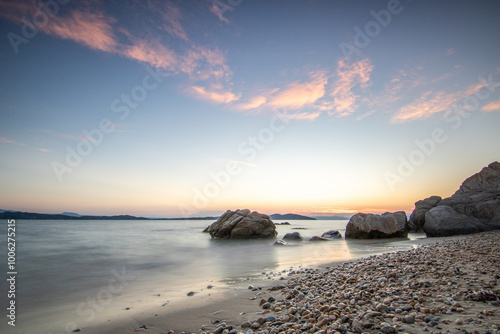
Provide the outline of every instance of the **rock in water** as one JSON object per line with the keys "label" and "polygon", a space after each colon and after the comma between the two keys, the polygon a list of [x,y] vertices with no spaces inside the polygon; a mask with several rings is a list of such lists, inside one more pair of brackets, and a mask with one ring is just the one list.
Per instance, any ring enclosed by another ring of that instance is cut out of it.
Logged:
{"label": "rock in water", "polygon": [[289,240],[298,241],[303,240],[303,238],[300,234],[299,232],[293,232],[291,233],[287,233],[283,238],[283,240]]}
{"label": "rock in water", "polygon": [[309,241],[329,241],[329,239],[317,236],[314,236],[310,238]]}
{"label": "rock in water", "polygon": [[418,233],[423,232],[423,226],[425,222],[425,215],[428,211],[436,206],[442,199],[440,196],[432,196],[423,200],[420,200],[415,203],[415,208],[412,213],[409,220],[409,232],[416,232]]}
{"label": "rock in water", "polygon": [[342,235],[336,230],[329,230],[331,231],[324,232],[321,236],[322,238],[331,239],[342,239]]}
{"label": "rock in water", "polygon": [[391,238],[395,237],[406,238],[408,233],[408,221],[405,212],[400,211],[392,213],[387,212],[381,215],[358,213],[351,217],[346,227],[345,237],[348,238],[367,239],[376,238]]}
{"label": "rock in water", "polygon": [[247,209],[233,211],[228,210],[215,222],[205,229],[211,236],[212,238],[219,239],[245,239],[268,238],[275,238],[277,234],[276,227],[267,215],[256,212],[251,212]]}
{"label": "rock in water", "polygon": [[425,213],[425,220],[422,228],[428,237],[435,237],[465,234],[500,229],[500,162],[493,162],[487,167],[483,168],[480,172],[473,175],[464,181],[457,192],[451,196],[440,201],[436,206]]}

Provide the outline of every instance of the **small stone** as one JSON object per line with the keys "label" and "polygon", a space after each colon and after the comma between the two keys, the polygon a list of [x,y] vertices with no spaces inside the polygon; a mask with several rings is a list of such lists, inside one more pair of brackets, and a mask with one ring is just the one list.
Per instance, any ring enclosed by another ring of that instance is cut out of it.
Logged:
{"label": "small stone", "polygon": [[415,323],[415,318],[411,316],[408,316],[404,318],[404,322],[408,324],[412,324]]}
{"label": "small stone", "polygon": [[196,292],[192,291],[191,291],[187,293],[187,296],[191,296],[195,295]]}
{"label": "small stone", "polygon": [[396,333],[396,328],[395,328],[391,326],[385,326],[381,328],[382,333],[388,334],[395,333]]}
{"label": "small stone", "polygon": [[267,302],[263,304],[262,307],[264,309],[269,309],[272,305],[271,303]]}
{"label": "small stone", "polygon": [[240,326],[243,328],[246,328],[251,327],[251,323],[249,321],[245,321],[247,322],[243,322]]}

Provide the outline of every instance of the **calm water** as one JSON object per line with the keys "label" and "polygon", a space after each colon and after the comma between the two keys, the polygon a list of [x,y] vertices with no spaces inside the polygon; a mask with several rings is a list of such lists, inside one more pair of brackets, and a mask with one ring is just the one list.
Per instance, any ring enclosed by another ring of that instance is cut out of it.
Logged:
{"label": "calm water", "polygon": [[[149,307],[172,306],[177,299],[186,298],[186,293],[206,287],[209,282],[217,287],[245,279],[259,277],[262,272],[276,271],[299,265],[312,265],[352,259],[394,250],[412,247],[412,242],[400,243],[395,240],[355,241],[338,240],[326,242],[312,242],[304,241],[292,247],[273,247],[274,240],[228,241],[211,240],[209,235],[201,232],[212,221],[72,221],[18,220],[17,225],[17,318],[15,329],[8,326],[3,313],[0,331],[7,329],[13,333],[31,333],[36,328],[37,333],[64,333],[78,327],[96,326],[100,322],[116,316],[116,312],[128,307],[133,311],[143,311]],[[307,240],[328,230],[337,229],[343,236],[347,221],[291,221],[291,225],[278,225],[279,238],[289,232],[297,231]],[[7,285],[3,279],[0,289],[3,311],[7,306]],[[2,226],[0,245],[2,253],[6,255],[6,221]],[[1,267],[7,272],[5,255]],[[410,239],[423,237],[415,234]]]}

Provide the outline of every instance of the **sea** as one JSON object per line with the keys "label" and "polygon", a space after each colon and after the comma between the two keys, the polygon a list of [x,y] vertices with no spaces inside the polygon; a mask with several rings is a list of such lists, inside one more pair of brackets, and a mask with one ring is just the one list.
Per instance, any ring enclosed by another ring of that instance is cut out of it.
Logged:
{"label": "sea", "polygon": [[[1,314],[0,333],[71,333],[78,328],[91,328],[117,317],[126,310],[128,316],[146,314],[148,310],[162,308],[175,308],[177,302],[187,299],[190,292],[199,293],[211,285],[215,294],[219,287],[226,287],[232,284],[248,284],[262,278],[278,279],[294,268],[323,265],[416,247],[416,241],[426,237],[422,234],[410,234],[408,239],[350,240],[308,241],[312,236],[319,236],[329,230],[337,230],[344,236],[347,220],[291,220],[289,225],[277,225],[278,239],[290,232],[299,232],[305,240],[284,247],[273,245],[276,240],[212,240],[209,234],[201,232],[213,221],[203,220],[16,220],[15,298],[8,297],[10,286],[7,263],[7,220],[1,225],[0,242],[2,267],[6,277],[0,284]],[[15,299],[15,327],[8,324],[9,303]]]}

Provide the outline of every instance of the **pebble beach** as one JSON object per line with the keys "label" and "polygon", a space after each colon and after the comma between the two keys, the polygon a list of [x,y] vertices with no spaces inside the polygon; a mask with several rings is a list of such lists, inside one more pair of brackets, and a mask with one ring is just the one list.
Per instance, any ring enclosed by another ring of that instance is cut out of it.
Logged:
{"label": "pebble beach", "polygon": [[[233,323],[212,315],[210,322],[200,328],[199,332],[222,334],[251,333],[271,334],[276,333],[316,333],[320,334],[341,333],[474,333],[487,333],[498,334],[500,330],[500,230],[474,234],[418,246],[410,250],[371,256],[329,267],[285,270],[280,274],[282,278],[264,286],[250,286],[249,291],[253,296],[246,296],[255,303],[255,312],[240,312],[246,320],[239,323]],[[175,333],[171,330],[164,333]]]}

